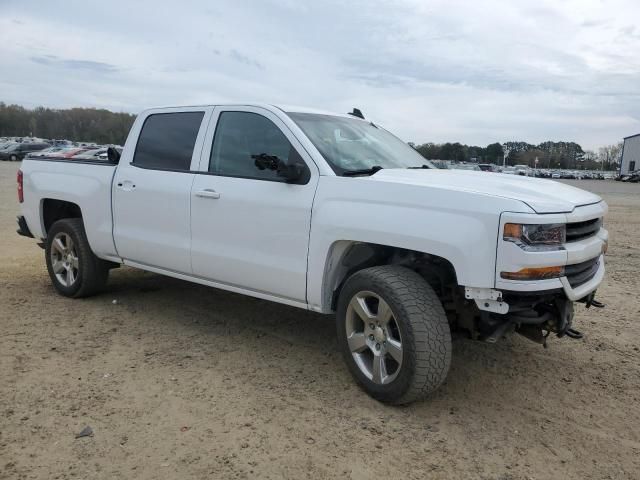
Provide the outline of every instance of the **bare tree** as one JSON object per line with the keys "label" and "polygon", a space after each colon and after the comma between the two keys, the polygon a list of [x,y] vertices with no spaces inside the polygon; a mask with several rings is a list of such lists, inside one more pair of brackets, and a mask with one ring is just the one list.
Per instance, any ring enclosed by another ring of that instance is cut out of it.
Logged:
{"label": "bare tree", "polygon": [[606,145],[599,148],[598,153],[598,160],[601,164],[601,170],[613,170],[618,166],[622,152],[623,144],[624,143],[620,142],[616,144]]}

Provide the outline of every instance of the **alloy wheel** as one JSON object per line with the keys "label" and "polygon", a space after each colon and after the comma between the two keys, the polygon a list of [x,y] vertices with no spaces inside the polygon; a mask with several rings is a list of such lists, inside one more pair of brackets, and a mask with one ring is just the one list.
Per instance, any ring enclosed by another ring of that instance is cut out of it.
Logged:
{"label": "alloy wheel", "polygon": [[345,325],[348,345],[354,360],[359,369],[368,379],[377,384],[387,384],[393,381],[398,375],[402,366],[403,354],[403,348],[401,334],[394,313],[386,301],[379,295],[370,291],[362,291],[355,294],[350,301],[347,308]]}
{"label": "alloy wheel", "polygon": [[51,265],[56,278],[60,284],[66,287],[71,287],[77,281],[79,272],[79,260],[76,248],[71,236],[63,232],[56,234],[52,242],[50,252]]}

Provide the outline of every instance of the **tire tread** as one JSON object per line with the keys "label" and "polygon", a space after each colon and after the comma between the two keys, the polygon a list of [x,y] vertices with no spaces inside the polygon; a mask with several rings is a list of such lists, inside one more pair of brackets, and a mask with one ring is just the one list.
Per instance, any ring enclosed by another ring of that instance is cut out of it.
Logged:
{"label": "tire tread", "polygon": [[[47,267],[55,288],[60,293],[65,296],[76,298],[88,297],[97,293],[103,289],[107,281],[109,272],[109,263],[97,257],[90,248],[84,227],[83,222],[81,218],[67,218],[56,221],[49,230],[45,252]],[[75,236],[77,253],[80,260],[80,283],[79,288],[69,290],[58,284],[50,264],[50,246],[49,239],[54,237],[60,230]]]}
{"label": "tire tread", "polygon": [[[349,294],[353,284],[368,284],[386,300],[401,306],[400,314],[407,323],[408,338],[403,338],[403,349],[407,349],[410,357],[409,365],[414,367],[410,379],[402,391],[391,394],[380,394],[367,389],[376,399],[396,404],[405,404],[424,398],[437,389],[445,381],[451,362],[451,339],[450,328],[442,304],[431,286],[417,273],[405,267],[389,265],[368,268],[357,272],[348,279],[342,291]],[[344,307],[339,310],[338,317],[345,309]],[[338,328],[342,322],[337,318]],[[341,303],[349,300],[341,298]],[[348,362],[353,360],[346,356]],[[361,379],[355,378],[362,384]]]}

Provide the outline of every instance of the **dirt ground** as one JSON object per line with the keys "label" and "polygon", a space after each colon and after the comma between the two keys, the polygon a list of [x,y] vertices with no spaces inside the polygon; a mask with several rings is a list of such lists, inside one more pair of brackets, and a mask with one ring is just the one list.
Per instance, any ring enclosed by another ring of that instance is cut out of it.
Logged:
{"label": "dirt ground", "polygon": [[[365,395],[352,381],[337,349],[333,318],[249,298],[127,268],[113,270],[107,292],[89,299],[69,300],[56,294],[49,282],[41,250],[34,241],[15,235],[15,216],[18,211],[15,190],[17,164],[0,161],[0,479],[125,478],[311,478],[592,479],[639,479],[640,467],[640,186],[606,181],[575,181],[580,186],[603,194],[611,209],[605,223],[611,234],[606,279],[598,298],[608,304],[605,310],[577,308],[576,328],[584,332],[584,341],[551,338],[548,350],[517,335],[495,345],[456,340],[449,380],[432,399],[401,408],[384,406]],[[93,437],[74,438],[86,425],[93,429]]]}

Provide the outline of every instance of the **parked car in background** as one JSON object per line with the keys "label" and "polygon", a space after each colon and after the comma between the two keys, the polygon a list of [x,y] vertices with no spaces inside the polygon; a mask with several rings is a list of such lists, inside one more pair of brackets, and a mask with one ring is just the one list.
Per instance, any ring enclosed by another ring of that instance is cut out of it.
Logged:
{"label": "parked car in background", "polygon": [[73,147],[69,148],[65,148],[48,156],[48,157],[59,158],[71,158],[75,156],[88,150],[87,148],[81,147]]}
{"label": "parked car in background", "polygon": [[71,141],[67,140],[52,140],[51,142],[53,146],[69,147],[73,145],[73,144]]}
{"label": "parked car in background", "polygon": [[0,160],[6,161],[7,160],[13,161],[17,161],[21,160],[30,153],[42,150],[48,148],[50,144],[44,143],[16,143],[3,150],[0,150]]}
{"label": "parked car in background", "polygon": [[[85,151],[75,155],[71,158],[75,160],[107,160],[107,153],[109,146],[99,148]],[[113,147],[120,153],[122,152],[122,147]]]}
{"label": "parked car in background", "polygon": [[40,157],[49,156],[55,153],[57,153],[65,149],[67,147],[59,146],[52,146],[36,152],[29,153],[28,157]]}
{"label": "parked car in background", "polygon": [[515,172],[515,174],[523,176],[529,176],[531,171],[530,167],[526,165],[516,165],[514,166]]}
{"label": "parked car in background", "polygon": [[454,163],[450,165],[449,169],[462,170],[481,171],[480,167],[476,164],[458,164]]}
{"label": "parked car in background", "polygon": [[490,172],[496,171],[495,170],[494,165],[490,164],[478,164],[479,169],[483,171]]}
{"label": "parked car in background", "polygon": [[85,150],[79,153],[72,156],[71,159],[79,159],[92,160],[107,159],[107,147],[102,148],[96,148],[88,150]]}
{"label": "parked car in background", "polygon": [[630,172],[626,175],[622,175],[619,179],[623,182],[635,183],[639,183],[640,181],[640,170],[635,170],[637,171]]}

